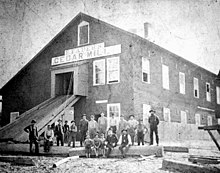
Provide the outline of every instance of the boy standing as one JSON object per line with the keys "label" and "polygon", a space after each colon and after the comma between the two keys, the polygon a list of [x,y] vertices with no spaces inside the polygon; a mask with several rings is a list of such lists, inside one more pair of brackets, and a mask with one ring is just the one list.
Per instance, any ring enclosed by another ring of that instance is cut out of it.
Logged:
{"label": "boy standing", "polygon": [[139,121],[137,127],[136,125],[137,137],[138,144],[139,146],[141,141],[142,145],[144,145],[144,136],[147,131],[147,129],[144,125],[142,120],[141,119],[137,120]]}
{"label": "boy standing", "polygon": [[75,125],[75,121],[73,120],[72,119],[71,123],[69,137],[68,145],[69,147],[72,141],[73,143],[73,149],[75,146],[75,144],[77,132],[77,126]]}

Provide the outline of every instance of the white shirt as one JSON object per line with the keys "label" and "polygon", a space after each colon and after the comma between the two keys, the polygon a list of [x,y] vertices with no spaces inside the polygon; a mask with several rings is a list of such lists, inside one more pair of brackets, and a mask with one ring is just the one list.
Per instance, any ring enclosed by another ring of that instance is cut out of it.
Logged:
{"label": "white shirt", "polygon": [[[128,139],[128,145],[131,145],[132,144],[131,137],[128,133],[127,135]],[[122,134],[119,139],[118,143],[121,144],[122,144],[122,135],[124,134]]]}

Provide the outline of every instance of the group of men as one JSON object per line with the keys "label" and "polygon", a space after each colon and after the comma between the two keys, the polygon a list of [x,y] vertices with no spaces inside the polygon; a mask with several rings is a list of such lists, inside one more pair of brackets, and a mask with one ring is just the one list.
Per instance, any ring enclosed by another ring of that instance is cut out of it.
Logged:
{"label": "group of men", "polygon": [[[125,157],[125,155],[131,145],[134,145],[134,139],[137,134],[137,141],[139,146],[141,142],[143,146],[144,144],[144,135],[147,131],[147,129],[143,124],[143,122],[140,118],[139,121],[135,120],[133,115],[130,116],[128,121],[125,120],[123,115],[121,115],[120,120],[121,121],[117,122],[113,114],[111,118],[110,119],[109,124],[110,128],[108,130],[106,135],[106,129],[107,125],[103,127],[104,123],[100,126],[100,122],[105,122],[104,120],[105,118],[103,113],[99,119],[98,118],[98,123],[95,121],[93,116],[91,116],[91,121],[87,121],[88,123],[88,133],[85,133],[86,137],[84,144],[85,144],[86,156],[90,158],[91,151],[94,150],[97,157],[97,154],[98,150],[102,150],[103,157],[106,149],[106,155],[108,158],[110,154],[113,149],[118,145],[119,145],[119,150],[121,151],[122,157]],[[158,131],[157,127],[159,123],[159,118],[155,115],[155,111],[154,110],[150,110],[151,115],[148,120],[148,121],[150,125],[150,145],[153,145],[153,133],[155,133],[157,146],[159,143]],[[85,117],[82,121],[86,121]],[[102,137],[98,138],[98,136],[99,135]]]}
{"label": "group of men", "polygon": [[[125,120],[123,115],[120,116],[120,121],[118,122],[114,114],[112,114],[109,123],[109,128],[107,132],[107,119],[102,112],[96,122],[94,115],[90,115],[90,121],[88,121],[85,114],[82,115],[82,118],[79,123],[78,130],[75,121],[71,121],[71,125],[69,126],[66,120],[64,126],[62,126],[62,119],[58,120],[58,124],[53,129],[49,124],[44,134],[45,143],[44,141],[44,150],[49,151],[54,136],[56,137],[57,145],[58,147],[60,142],[62,147],[67,142],[69,147],[72,141],[73,145],[71,146],[75,148],[75,144],[77,132],[79,132],[80,138],[80,146],[86,145],[86,139],[92,139],[88,141],[94,140],[93,139],[98,136],[103,136],[102,141],[105,141],[107,149],[107,157],[113,148],[119,143],[120,147],[119,148],[124,156],[123,148],[127,149],[129,145],[134,145],[135,137],[136,135],[138,144],[139,146],[141,142],[144,146],[144,135],[148,130],[143,123],[144,122],[140,119],[137,121],[134,117],[134,115],[130,115],[128,121]],[[32,120],[30,125],[23,129],[29,134],[30,146],[30,152],[32,152],[32,147],[35,143],[35,153],[39,153],[38,140],[38,133],[35,120]],[[148,120],[150,127],[150,145],[153,145],[153,133],[155,133],[157,146],[159,144],[158,129],[157,127],[159,123],[159,118],[155,114],[155,110],[150,110],[150,116]],[[100,144],[100,146],[104,146]]]}

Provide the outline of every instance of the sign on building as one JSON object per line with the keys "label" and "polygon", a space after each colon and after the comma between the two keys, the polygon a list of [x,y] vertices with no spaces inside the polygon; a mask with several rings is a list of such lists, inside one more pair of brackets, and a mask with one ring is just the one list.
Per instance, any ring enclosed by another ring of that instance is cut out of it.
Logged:
{"label": "sign on building", "polygon": [[91,45],[77,48],[66,50],[64,56],[61,56],[52,58],[52,65],[56,65],[73,62],[78,61],[95,58],[105,56],[117,54],[121,53],[121,44],[107,47],[104,47],[104,43],[99,43],[97,44]]}

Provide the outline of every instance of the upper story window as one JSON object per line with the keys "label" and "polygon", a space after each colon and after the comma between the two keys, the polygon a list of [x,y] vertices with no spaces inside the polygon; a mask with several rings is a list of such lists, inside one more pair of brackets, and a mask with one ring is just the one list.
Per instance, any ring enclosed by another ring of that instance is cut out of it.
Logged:
{"label": "upper story window", "polygon": [[206,100],[210,102],[211,102],[211,94],[210,87],[210,83],[206,83]]}
{"label": "upper story window", "polygon": [[150,63],[148,59],[146,57],[142,57],[142,81],[148,83],[150,83]]}
{"label": "upper story window", "polygon": [[105,83],[105,59],[100,59],[102,60],[97,60],[93,61],[93,85],[104,85]]}
{"label": "upper story window", "polygon": [[78,26],[78,46],[82,45],[89,44],[89,23],[85,21],[82,21]]}
{"label": "upper story window", "polygon": [[185,94],[185,74],[181,72],[179,72],[179,80],[180,92],[181,94]]}
{"label": "upper story window", "polygon": [[199,98],[199,83],[197,78],[193,78],[194,90],[194,96],[195,98]]}
{"label": "upper story window", "polygon": [[162,82],[163,88],[170,90],[169,89],[169,67],[167,65],[163,65],[162,63]]}
{"label": "upper story window", "polygon": [[220,104],[220,87],[218,86],[216,86],[216,94],[217,104]]}
{"label": "upper story window", "polygon": [[108,58],[107,61],[107,84],[118,83],[120,82],[120,70],[119,57],[111,57],[113,58]]}

